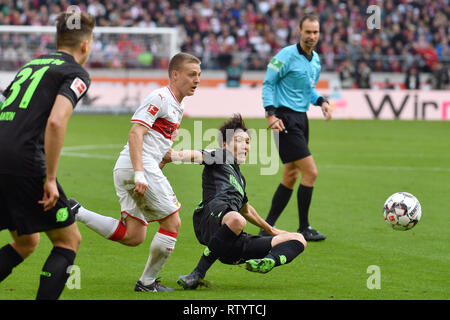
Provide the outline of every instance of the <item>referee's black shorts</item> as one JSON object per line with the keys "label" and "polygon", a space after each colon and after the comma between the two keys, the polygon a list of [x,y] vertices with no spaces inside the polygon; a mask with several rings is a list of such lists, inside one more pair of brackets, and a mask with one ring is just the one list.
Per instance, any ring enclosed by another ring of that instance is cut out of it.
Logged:
{"label": "referee's black shorts", "polygon": [[[194,230],[197,238],[201,244],[208,246],[209,242],[217,231],[221,228],[223,216],[230,211],[234,211],[228,204],[221,201],[210,201],[202,207],[197,208],[194,212],[193,218],[194,224]],[[247,260],[252,259],[256,259],[265,257],[271,249],[272,236],[263,237],[242,232],[234,243],[232,247],[225,256],[218,258],[222,263],[229,264],[238,264],[243,263]]]}
{"label": "referee's black shorts", "polygon": [[276,117],[282,120],[287,132],[280,132],[278,142],[276,143],[281,160],[283,164],[295,161],[311,155],[308,145],[309,137],[309,127],[308,118],[306,112],[298,112],[286,107],[280,107],[276,109]]}
{"label": "referee's black shorts", "polygon": [[38,203],[43,197],[44,177],[24,177],[1,174],[0,177],[0,230],[7,229],[11,231],[17,231],[18,235],[37,233],[68,226],[75,222],[75,215],[71,212],[69,203],[61,186],[57,183],[59,194],[59,198],[56,203],[55,207],[48,211],[43,211],[43,205]]}

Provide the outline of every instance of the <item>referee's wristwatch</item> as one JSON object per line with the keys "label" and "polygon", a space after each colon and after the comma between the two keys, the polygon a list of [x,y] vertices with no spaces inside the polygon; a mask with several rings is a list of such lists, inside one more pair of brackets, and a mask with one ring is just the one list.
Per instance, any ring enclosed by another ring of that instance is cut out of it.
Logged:
{"label": "referee's wristwatch", "polygon": [[274,106],[270,105],[271,106],[266,106],[265,109],[265,116],[267,117],[275,114],[276,108]]}
{"label": "referee's wristwatch", "polygon": [[318,106],[322,106],[322,104],[326,102],[327,103],[329,103],[328,100],[327,100],[323,97],[322,96],[318,98],[316,102],[317,107]]}

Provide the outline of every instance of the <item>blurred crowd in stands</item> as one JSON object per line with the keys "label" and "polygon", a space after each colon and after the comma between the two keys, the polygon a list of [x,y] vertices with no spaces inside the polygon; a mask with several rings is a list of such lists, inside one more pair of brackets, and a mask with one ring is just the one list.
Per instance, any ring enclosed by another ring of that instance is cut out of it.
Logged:
{"label": "blurred crowd in stands", "polygon": [[[353,86],[363,87],[369,84],[367,78],[373,72],[405,73],[414,78],[418,73],[441,74],[448,86],[448,71],[450,63],[450,9],[449,0],[366,0],[359,1],[317,0],[160,0],[0,0],[0,25],[54,25],[56,15],[73,4],[96,17],[98,26],[147,27],[174,27],[178,29],[181,50],[192,53],[201,58],[203,69],[225,69],[233,63],[238,64],[245,70],[264,70],[269,60],[283,47],[298,42],[297,30],[299,19],[306,13],[313,13],[319,16],[321,24],[321,38],[317,50],[321,58],[323,71],[339,72],[343,81]],[[162,49],[156,43],[148,44],[137,43],[133,37],[117,39],[104,38],[95,43],[90,67],[143,67],[157,68],[164,67],[167,61],[158,57],[158,50]],[[24,53],[23,46],[32,41],[39,42],[41,50],[45,51],[46,38],[32,38],[14,44],[14,35],[1,34],[0,56],[2,61],[14,59]],[[380,29],[369,29],[366,21],[371,14],[366,11],[371,4],[381,7]],[[408,80],[409,85],[414,85],[414,80]]]}

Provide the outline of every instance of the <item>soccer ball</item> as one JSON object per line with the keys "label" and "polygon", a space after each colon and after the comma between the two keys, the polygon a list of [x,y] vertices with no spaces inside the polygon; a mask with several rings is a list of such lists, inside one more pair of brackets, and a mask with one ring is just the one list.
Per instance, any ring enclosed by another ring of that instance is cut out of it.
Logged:
{"label": "soccer ball", "polygon": [[405,231],[410,229],[414,227],[419,221],[422,215],[421,206],[417,198],[411,194],[406,192],[397,192],[390,196],[386,201],[384,205],[383,211],[383,215],[385,220],[394,230],[398,230]]}

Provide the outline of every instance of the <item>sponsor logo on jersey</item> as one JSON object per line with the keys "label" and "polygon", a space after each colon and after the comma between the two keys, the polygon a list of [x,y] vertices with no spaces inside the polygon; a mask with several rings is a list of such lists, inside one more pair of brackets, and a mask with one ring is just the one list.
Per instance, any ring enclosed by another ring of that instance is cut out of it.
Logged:
{"label": "sponsor logo on jersey", "polygon": [[237,179],[233,176],[235,175],[230,174],[229,178],[230,182],[239,192],[243,197],[244,195],[244,191],[242,187],[239,183]]}

